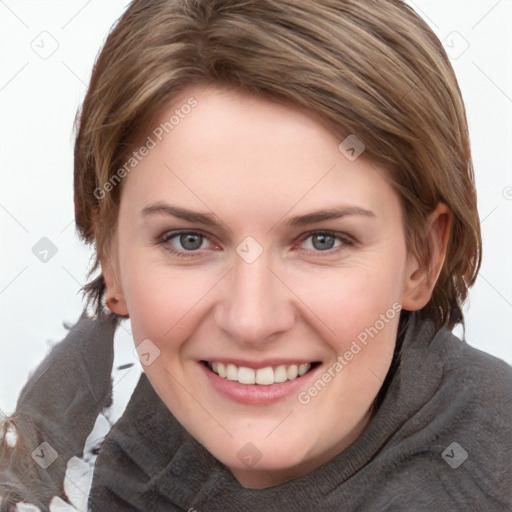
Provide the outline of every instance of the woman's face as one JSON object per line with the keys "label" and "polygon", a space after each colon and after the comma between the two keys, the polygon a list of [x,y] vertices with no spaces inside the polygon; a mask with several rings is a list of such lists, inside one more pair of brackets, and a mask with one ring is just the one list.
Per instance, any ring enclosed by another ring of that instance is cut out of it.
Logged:
{"label": "woman's face", "polygon": [[389,368],[395,344],[400,305],[408,309],[417,263],[406,250],[399,198],[384,177],[386,171],[367,161],[360,145],[338,139],[316,118],[298,109],[226,89],[191,86],[168,107],[132,161],[123,186],[118,225],[112,248],[112,260],[101,262],[110,292],[121,299],[117,312],[129,314],[143,368],[157,393],[184,427],[235,475],[245,487],[264,487],[308,473],[352,444],[367,425],[370,409]]}

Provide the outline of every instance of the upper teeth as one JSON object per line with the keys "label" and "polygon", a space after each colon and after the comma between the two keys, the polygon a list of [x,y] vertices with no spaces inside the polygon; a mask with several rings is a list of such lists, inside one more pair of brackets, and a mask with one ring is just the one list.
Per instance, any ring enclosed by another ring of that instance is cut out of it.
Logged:
{"label": "upper teeth", "polygon": [[311,367],[310,363],[287,365],[280,365],[274,368],[270,367],[261,368],[256,370],[246,367],[238,367],[233,364],[225,364],[221,362],[209,362],[208,364],[210,369],[221,377],[230,380],[237,381],[243,384],[250,384],[269,385],[284,382],[288,380],[292,380],[305,374]]}

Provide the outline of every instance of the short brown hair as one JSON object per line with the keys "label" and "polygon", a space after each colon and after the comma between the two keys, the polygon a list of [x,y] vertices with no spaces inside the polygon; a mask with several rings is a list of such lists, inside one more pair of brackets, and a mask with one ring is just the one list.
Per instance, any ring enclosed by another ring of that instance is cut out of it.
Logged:
{"label": "short brown hair", "polygon": [[[77,230],[86,242],[95,244],[96,258],[88,277],[98,270],[100,256],[107,248],[117,220],[122,181],[101,198],[97,193],[125,163],[127,157],[165,105],[188,86],[196,84],[218,84],[300,106],[321,116],[339,135],[353,133],[365,144],[365,156],[391,170],[391,182],[402,201],[407,247],[425,264],[430,260],[425,234],[427,217],[441,201],[452,211],[453,221],[446,259],[430,300],[420,313],[434,321],[437,328],[463,322],[462,306],[481,264],[481,239],[466,114],[456,77],[440,41],[413,9],[400,0],[174,0],[134,0],[113,28],[96,62],[79,120],[75,149],[74,189]],[[101,274],[84,287],[85,294],[98,313],[103,312],[104,280]]]}

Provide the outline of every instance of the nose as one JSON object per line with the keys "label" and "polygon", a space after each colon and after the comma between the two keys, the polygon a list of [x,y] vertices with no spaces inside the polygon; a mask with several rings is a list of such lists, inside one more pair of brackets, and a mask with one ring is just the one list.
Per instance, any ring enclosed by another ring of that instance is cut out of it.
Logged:
{"label": "nose", "polygon": [[291,328],[295,320],[295,309],[293,303],[293,295],[289,289],[278,276],[277,272],[271,268],[269,259],[265,252],[255,261],[249,264],[240,257],[236,256],[234,267],[223,282],[222,286],[221,299],[218,303],[215,312],[215,319],[217,327],[239,344],[264,347],[269,342],[273,341]]}

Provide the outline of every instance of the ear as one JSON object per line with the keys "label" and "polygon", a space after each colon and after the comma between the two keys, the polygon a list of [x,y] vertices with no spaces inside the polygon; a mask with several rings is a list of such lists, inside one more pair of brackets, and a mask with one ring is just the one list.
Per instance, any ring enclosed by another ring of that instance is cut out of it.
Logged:
{"label": "ear", "polygon": [[413,254],[409,254],[406,266],[406,271],[402,301],[403,310],[416,311],[424,307],[429,301],[445,260],[447,248],[451,230],[453,215],[447,206],[440,202],[427,220],[427,227],[426,234],[427,240],[430,250],[430,261],[424,266],[420,265],[417,259]]}
{"label": "ear", "polygon": [[116,249],[116,237],[114,236],[109,248],[105,254],[100,259],[103,277],[106,285],[106,304],[111,311],[121,316],[125,317],[129,316],[124,294],[119,277],[119,266]]}

